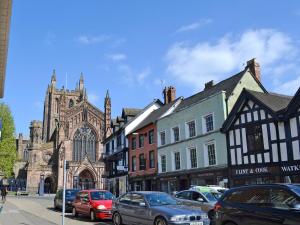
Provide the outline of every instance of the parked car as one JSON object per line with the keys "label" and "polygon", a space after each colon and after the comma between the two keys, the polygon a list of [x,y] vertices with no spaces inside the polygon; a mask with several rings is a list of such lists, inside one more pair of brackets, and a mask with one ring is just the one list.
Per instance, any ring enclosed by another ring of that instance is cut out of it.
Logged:
{"label": "parked car", "polygon": [[73,207],[72,212],[73,216],[77,217],[78,215],[79,214],[86,215],[90,216],[90,218],[93,222],[97,219],[111,219],[112,217],[112,203],[113,199],[115,199],[114,195],[110,192],[105,190],[83,190],[79,192],[78,192],[74,201],[73,202]]}
{"label": "parked car", "polygon": [[175,198],[180,202],[185,205],[190,206],[188,207],[198,208],[202,210],[208,214],[209,219],[212,219],[214,215],[214,208],[216,201],[217,203],[218,197],[216,197],[222,194],[208,187],[194,186],[196,187],[193,187],[188,190],[182,191],[175,194]]}
{"label": "parked car", "polygon": [[198,209],[193,209],[186,206],[182,205],[174,198],[168,194],[163,192],[148,192],[130,192],[123,195],[118,198],[113,204],[113,219],[114,225],[128,224],[129,225],[209,225],[210,222],[208,218],[206,213]]}
{"label": "parked car", "polygon": [[223,194],[224,192],[228,190],[228,188],[221,187],[216,185],[208,185],[206,186],[216,191],[218,191],[218,192]]}
{"label": "parked car", "polygon": [[[75,189],[66,189],[65,194],[65,211],[67,212],[71,212],[72,210],[72,203],[76,196],[79,190]],[[61,190],[58,190],[54,198],[54,208],[57,209],[62,209],[63,205],[63,189],[59,189]]]}
{"label": "parked car", "polygon": [[266,185],[253,185],[229,189],[219,200],[215,206],[215,215],[213,223],[215,225],[277,225],[281,224],[288,225],[296,225],[300,224],[300,185],[290,184],[270,184]]}

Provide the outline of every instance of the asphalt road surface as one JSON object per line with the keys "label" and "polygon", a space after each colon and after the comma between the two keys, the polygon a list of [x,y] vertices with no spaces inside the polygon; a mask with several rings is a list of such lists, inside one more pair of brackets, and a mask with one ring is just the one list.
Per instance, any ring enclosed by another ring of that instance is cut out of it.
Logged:
{"label": "asphalt road surface", "polygon": [[[0,208],[2,207],[0,214],[0,225],[61,225],[62,221],[61,212],[57,211],[53,208],[53,196],[38,197],[26,196],[8,197],[5,203],[0,202]],[[112,225],[111,221],[102,221],[90,222],[89,217],[80,216],[77,218],[73,218],[71,214],[67,212],[65,219],[65,225]]]}

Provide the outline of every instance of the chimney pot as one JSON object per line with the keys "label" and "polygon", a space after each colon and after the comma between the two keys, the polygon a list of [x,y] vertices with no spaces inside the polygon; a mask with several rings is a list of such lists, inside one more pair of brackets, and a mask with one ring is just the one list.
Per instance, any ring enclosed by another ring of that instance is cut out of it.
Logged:
{"label": "chimney pot", "polygon": [[205,82],[205,86],[204,90],[207,90],[213,87],[214,85],[214,81],[212,80],[210,81],[206,83]]}
{"label": "chimney pot", "polygon": [[163,91],[164,99],[164,104],[167,104],[175,100],[176,96],[176,88],[172,86],[168,86],[170,87],[165,87]]}

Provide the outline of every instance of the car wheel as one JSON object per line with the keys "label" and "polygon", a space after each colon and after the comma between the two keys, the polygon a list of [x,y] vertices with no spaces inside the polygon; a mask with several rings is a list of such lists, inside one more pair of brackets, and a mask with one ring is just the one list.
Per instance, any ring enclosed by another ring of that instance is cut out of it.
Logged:
{"label": "car wheel", "polygon": [[114,225],[122,225],[122,219],[120,214],[119,213],[115,213],[113,216],[113,221]]}
{"label": "car wheel", "polygon": [[90,217],[91,221],[95,221],[96,219],[95,211],[93,210],[91,210],[90,213]]}
{"label": "car wheel", "polygon": [[214,210],[210,210],[207,214],[209,219],[212,220],[214,218],[214,214],[215,214]]}
{"label": "car wheel", "polygon": [[73,207],[72,210],[72,214],[74,217],[78,217],[78,214],[75,207]]}
{"label": "car wheel", "polygon": [[54,200],[54,209],[58,210],[58,206],[57,205],[56,200]]}
{"label": "car wheel", "polygon": [[162,217],[158,217],[155,221],[155,223],[153,224],[158,225],[168,225],[167,221]]}

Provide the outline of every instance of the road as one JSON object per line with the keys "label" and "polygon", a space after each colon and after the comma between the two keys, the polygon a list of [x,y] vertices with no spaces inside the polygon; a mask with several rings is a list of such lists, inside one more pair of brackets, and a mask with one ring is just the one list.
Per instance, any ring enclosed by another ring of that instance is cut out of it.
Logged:
{"label": "road", "polygon": [[[57,211],[53,209],[53,197],[49,196],[41,197],[23,196],[17,197],[8,197],[6,202],[3,206],[3,208],[0,213],[0,225],[61,225],[62,221],[61,212]],[[65,225],[112,225],[111,221],[104,221],[90,222],[89,218],[80,216],[79,218],[73,218],[71,214],[67,212],[65,219]],[[0,203],[0,207],[3,205]]]}

